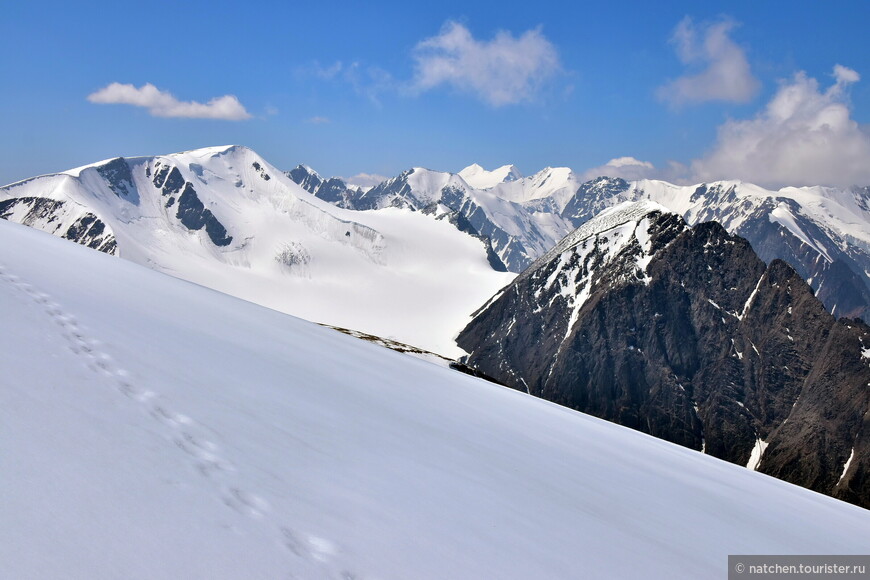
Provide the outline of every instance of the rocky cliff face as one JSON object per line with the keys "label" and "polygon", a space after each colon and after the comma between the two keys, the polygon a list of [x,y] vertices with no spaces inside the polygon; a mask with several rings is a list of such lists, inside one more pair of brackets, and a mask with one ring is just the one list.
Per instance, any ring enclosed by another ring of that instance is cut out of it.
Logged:
{"label": "rocky cliff face", "polygon": [[117,243],[114,235],[104,222],[95,215],[72,203],[46,198],[25,196],[0,201],[0,218],[33,227],[97,250],[114,255],[117,250]]}
{"label": "rocky cliff face", "polygon": [[833,319],[796,271],[779,259],[765,265],[746,240],[729,234],[714,221],[689,228],[682,218],[646,201],[618,206],[589,221],[535,263],[479,311],[457,341],[469,354],[465,363],[510,386],[553,401],[861,505],[870,507],[870,412],[870,328],[859,321]]}

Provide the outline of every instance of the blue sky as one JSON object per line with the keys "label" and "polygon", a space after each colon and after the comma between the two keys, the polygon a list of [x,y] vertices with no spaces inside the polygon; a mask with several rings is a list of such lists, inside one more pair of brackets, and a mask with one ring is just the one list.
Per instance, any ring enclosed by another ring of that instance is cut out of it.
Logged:
{"label": "blue sky", "polygon": [[235,3],[157,1],[145,3],[18,2],[4,5],[4,34],[0,36],[2,59],[0,184],[112,157],[159,154],[213,145],[244,143],[283,170],[305,162],[325,175],[394,174],[415,165],[454,172],[475,161],[490,169],[511,162],[527,175],[550,165],[687,181],[729,177],[771,184],[870,182],[870,45],[866,33],[870,7],[866,2],[790,2],[787,11],[780,2],[565,3],[540,1],[519,6],[492,2],[438,2],[424,6],[398,2],[336,3],[253,2]]}

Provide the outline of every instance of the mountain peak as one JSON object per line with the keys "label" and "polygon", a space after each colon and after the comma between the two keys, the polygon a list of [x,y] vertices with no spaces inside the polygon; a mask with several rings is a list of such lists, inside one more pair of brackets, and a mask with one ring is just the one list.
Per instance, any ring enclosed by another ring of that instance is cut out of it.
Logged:
{"label": "mountain peak", "polygon": [[517,168],[512,164],[504,165],[492,171],[488,171],[479,164],[475,163],[459,171],[458,175],[464,179],[470,186],[476,189],[489,189],[498,185],[498,184],[516,181],[523,177]]}
{"label": "mountain peak", "polygon": [[245,146],[236,144],[229,145],[206,147],[190,150],[180,152],[175,155],[185,155],[202,158],[212,157],[216,157],[224,155],[249,152],[254,153],[251,149]]}
{"label": "mountain peak", "polygon": [[598,235],[606,231],[631,222],[639,222],[651,214],[655,213],[666,214],[674,214],[668,209],[659,203],[646,199],[636,201],[629,201],[618,204],[606,209],[570,233],[538,261],[547,261],[590,238]]}

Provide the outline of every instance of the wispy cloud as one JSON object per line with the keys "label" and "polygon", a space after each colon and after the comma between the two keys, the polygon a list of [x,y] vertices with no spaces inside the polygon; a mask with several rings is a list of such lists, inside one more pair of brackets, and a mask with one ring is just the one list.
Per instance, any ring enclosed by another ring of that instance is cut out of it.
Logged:
{"label": "wispy cloud", "polygon": [[754,119],[728,121],[719,127],[717,142],[709,155],[692,163],[692,169],[697,180],[707,181],[734,177],[772,187],[786,185],[839,185],[870,184],[870,134],[851,118],[851,107],[847,98],[848,86],[860,80],[858,72],[837,64],[833,71],[834,84],[822,93],[817,80],[800,71],[789,81],[782,84],[773,98]]}
{"label": "wispy cloud", "polygon": [[660,87],[657,92],[658,97],[674,106],[711,101],[721,101],[741,103],[749,101],[759,91],[760,83],[753,75],[744,50],[728,36],[737,24],[728,18],[699,28],[686,16],[677,26],[671,38],[679,58],[689,69],[688,73]]}
{"label": "wispy cloud", "polygon": [[358,62],[354,62],[344,67],[342,72],[344,80],[351,85],[357,94],[365,97],[375,105],[381,106],[380,97],[383,93],[395,92],[399,86],[390,73],[380,67],[368,65]]}
{"label": "wispy cloud", "polygon": [[541,86],[560,70],[559,56],[555,47],[543,34],[540,28],[527,31],[518,37],[502,30],[490,41],[476,40],[464,25],[452,21],[446,23],[438,35],[421,41],[414,49],[415,73],[410,89],[413,94],[427,91],[442,85],[448,85],[461,92],[469,92],[492,106],[498,107],[532,100]]}
{"label": "wispy cloud", "polygon": [[226,95],[214,98],[205,103],[190,101],[185,102],[179,100],[167,91],[162,91],[149,83],[138,88],[131,84],[123,84],[115,82],[87,96],[88,101],[98,104],[123,104],[146,108],[151,115],[159,117],[174,117],[231,120],[244,120],[252,117],[234,95]]}
{"label": "wispy cloud", "polygon": [[315,62],[312,68],[315,75],[323,79],[332,79],[339,75],[345,67],[341,61],[335,61],[332,65],[326,66],[322,66],[319,62]]}
{"label": "wispy cloud", "polygon": [[327,124],[332,122],[329,118],[322,116],[315,116],[305,120],[306,123],[318,125],[319,124]]}
{"label": "wispy cloud", "polygon": [[398,91],[400,83],[396,82],[390,73],[379,67],[370,65],[357,61],[346,63],[340,60],[328,65],[322,65],[318,60],[309,65],[297,69],[297,74],[306,77],[313,77],[322,81],[349,85],[355,93],[366,98],[377,106],[381,106],[380,97],[386,93],[394,93]]}

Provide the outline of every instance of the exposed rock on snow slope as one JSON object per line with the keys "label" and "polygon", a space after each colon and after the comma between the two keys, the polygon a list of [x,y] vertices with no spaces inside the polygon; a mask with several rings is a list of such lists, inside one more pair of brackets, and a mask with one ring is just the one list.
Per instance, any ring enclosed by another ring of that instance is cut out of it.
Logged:
{"label": "exposed rock on snow slope", "polygon": [[250,150],[239,146],[211,148],[164,156],[109,160],[63,173],[39,177],[0,188],[0,216],[115,254],[134,262],[301,317],[395,339],[448,356],[461,354],[452,340],[475,308],[513,276],[492,270],[492,253],[487,241],[459,230],[448,219],[434,220],[418,212],[397,208],[379,212],[355,212],[338,208],[311,195]]}
{"label": "exposed rock on snow slope", "polygon": [[[777,259],[766,267],[744,239],[730,235],[714,221],[690,228],[680,217],[647,200],[612,207],[578,228],[485,305],[458,338],[459,345],[470,353],[466,364],[512,387],[745,466],[760,440],[766,444],[753,463],[760,471],[870,507],[870,440],[865,426],[870,414],[870,368],[862,355],[863,343],[870,343],[870,328],[859,321],[835,321],[791,267]],[[852,449],[855,458],[843,469]]]}
{"label": "exposed rock on snow slope", "polygon": [[117,249],[114,235],[97,216],[70,202],[40,197],[19,197],[0,201],[0,218],[30,226],[109,254],[115,254]]}
{"label": "exposed rock on snow slope", "polygon": [[[437,188],[448,184],[452,193],[444,198],[464,200],[450,206],[467,216],[474,214],[473,224],[493,240],[494,249],[510,271],[519,273],[552,246],[554,242],[606,208],[625,201],[652,200],[681,215],[690,225],[717,220],[731,233],[747,238],[761,258],[768,263],[777,258],[788,261],[813,288],[828,309],[838,316],[869,316],[870,304],[870,188],[837,189],[822,187],[787,187],[775,192],[735,180],[684,186],[649,180],[630,182],[617,178],[602,177],[584,182],[568,168],[547,168],[529,177],[522,177],[512,165],[490,172],[475,164],[454,175],[416,168],[409,173],[427,176],[415,183],[402,176],[384,183],[377,192],[365,194],[366,203],[350,194],[341,198],[342,207],[361,209],[394,205],[420,207],[419,198],[438,199]],[[309,173],[299,174],[297,181],[303,183]],[[500,201],[479,202],[494,197]]]}
{"label": "exposed rock on snow slope", "polygon": [[[506,197],[500,188],[476,189],[464,180],[463,174],[451,174],[420,168],[413,168],[396,177],[388,180],[364,192],[350,189],[340,194],[317,194],[341,207],[357,210],[368,210],[398,207],[423,212],[438,218],[446,217],[467,231],[487,241],[500,262],[510,271],[518,273],[572,229],[572,224],[551,211],[538,211],[534,206],[521,203],[522,195],[517,196],[517,201]],[[488,184],[495,180],[489,172],[476,173],[472,165],[465,174],[478,184]],[[299,184],[312,183],[313,170],[300,171],[298,167],[292,178]],[[504,173],[502,185],[517,184],[509,178],[519,174],[509,166],[491,173]]]}
{"label": "exposed rock on snow slope", "polygon": [[380,579],[632,577],[689,578],[725,576],[728,553],[864,554],[870,534],[870,518],[865,510],[671,444],[199,287],[13,224],[0,222],[0,353],[5,371],[0,375],[0,454],[4,459],[0,560],[10,578],[340,578]]}
{"label": "exposed rock on snow slope", "polygon": [[867,189],[787,188],[774,192],[737,181],[684,187],[657,181],[628,182],[604,177],[583,183],[569,168],[549,168],[525,178],[511,165],[490,172],[473,165],[456,174],[414,168],[371,189],[352,187],[337,178],[325,179],[304,165],[284,174],[244,147],[218,147],[167,156],[110,160],[60,174],[39,177],[0,188],[0,215],[199,283],[305,318],[396,339],[452,357],[461,354],[452,340],[474,309],[512,278],[498,271],[520,272],[575,228],[602,210],[623,201],[652,200],[683,216],[690,225],[717,219],[731,232],[747,238],[765,262],[780,258],[792,265],[836,316],[867,316],[870,308],[870,212]]}
{"label": "exposed rock on snow slope", "polygon": [[778,191],[769,191],[754,185],[737,181],[726,181],[690,186],[676,186],[665,182],[645,180],[629,183],[619,180],[601,178],[584,185],[566,208],[564,217],[581,224],[602,209],[619,202],[651,199],[679,214],[691,225],[709,221],[718,221],[731,233],[746,238],[761,258],[769,263],[777,258],[788,262],[810,284],[829,311],[838,316],[868,316],[870,312],[870,210],[867,188],[847,190],[821,187],[785,188]]}

